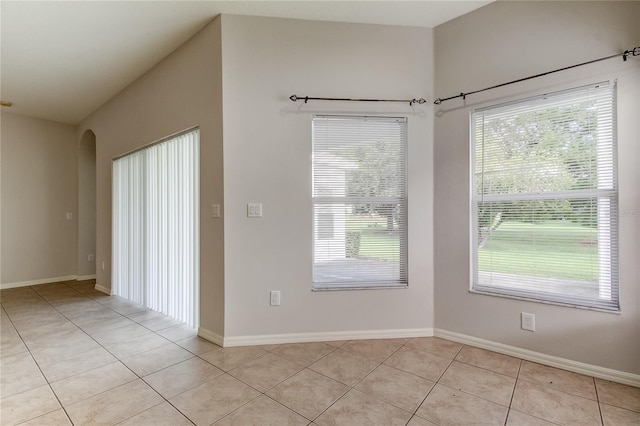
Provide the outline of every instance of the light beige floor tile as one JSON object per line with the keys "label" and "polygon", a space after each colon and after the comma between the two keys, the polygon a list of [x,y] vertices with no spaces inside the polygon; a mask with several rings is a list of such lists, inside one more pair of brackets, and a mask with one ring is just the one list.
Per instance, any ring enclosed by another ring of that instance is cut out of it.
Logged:
{"label": "light beige floor tile", "polygon": [[55,396],[48,385],[45,385],[37,388],[0,399],[0,409],[2,425],[15,425],[41,416],[61,408]]}
{"label": "light beige floor tile", "polygon": [[166,315],[160,312],[149,309],[149,310],[134,313],[127,315],[128,318],[138,323],[148,321],[155,318],[159,318],[166,317]]}
{"label": "light beige floor tile", "polygon": [[61,325],[70,322],[64,316],[56,312],[55,313],[40,315],[27,315],[20,319],[16,320],[11,320],[18,332],[27,332],[34,329],[40,329],[41,327],[53,324],[57,324]]}
{"label": "light beige floor tile", "polygon": [[66,407],[105,391],[119,386],[137,379],[137,376],[134,374],[120,362],[115,362],[110,364],[51,383],[51,387],[64,407]]}
{"label": "light beige floor tile", "polygon": [[3,357],[0,363],[0,397],[6,397],[45,385],[47,383],[31,355],[27,352],[20,353]]}
{"label": "light beige floor tile", "polygon": [[310,366],[308,368],[333,379],[350,386],[354,386],[380,364],[378,362],[365,356],[340,349],[337,349]]}
{"label": "light beige floor tile", "polygon": [[264,392],[300,371],[303,367],[290,361],[271,353],[266,354],[235,369],[229,370],[229,374],[258,390]]}
{"label": "light beige floor tile", "polygon": [[450,359],[442,357],[426,352],[415,349],[410,347],[404,346],[397,351],[383,363],[384,364],[419,376],[430,380],[437,381],[451,363]]}
{"label": "light beige floor tile", "polygon": [[124,337],[118,342],[106,344],[104,345],[107,350],[117,357],[121,359],[127,358],[171,343],[168,340],[152,332],[148,332],[150,333],[129,338]]}
{"label": "light beige floor tile", "polygon": [[90,321],[77,324],[81,329],[89,335],[93,336],[110,331],[135,324],[134,322],[123,316],[113,312],[108,318]]}
{"label": "light beige floor tile", "polygon": [[350,341],[346,340],[342,340],[338,341],[324,341],[323,343],[334,347],[339,348],[348,343]]}
{"label": "light beige floor tile", "polygon": [[507,415],[508,408],[492,402],[437,384],[427,397],[415,414],[421,417],[437,424],[454,425],[472,424],[493,425],[504,425]]}
{"label": "light beige floor tile", "polygon": [[3,305],[6,313],[10,320],[19,331],[22,327],[27,326],[32,323],[41,322],[47,320],[67,320],[64,316],[48,303],[43,300],[42,302],[6,306],[8,305]]}
{"label": "light beige floor tile", "polygon": [[257,347],[246,346],[248,347],[236,347],[222,348],[218,347],[211,351],[200,354],[199,357],[205,360],[219,368],[226,371],[236,368],[265,354],[267,352]]}
{"label": "light beige floor tile", "polygon": [[186,338],[193,337],[197,335],[197,329],[192,328],[184,324],[179,324],[171,327],[156,331],[158,334],[171,341],[174,342],[186,339]]}
{"label": "light beige floor tile", "polygon": [[294,362],[305,367],[310,365],[334,350],[335,348],[326,344],[313,342],[314,343],[301,343],[278,345],[273,345],[272,353]]}
{"label": "light beige floor tile", "polygon": [[379,362],[383,361],[391,355],[403,345],[400,343],[391,339],[383,339],[381,340],[359,340],[351,341],[342,346],[341,349],[367,356]]}
{"label": "light beige floor tile", "polygon": [[78,339],[81,339],[88,336],[74,325],[72,325],[72,328],[68,328],[57,332],[53,332],[49,335],[36,338],[23,338],[25,344],[26,344],[30,351],[38,351],[49,348],[53,345],[66,345]]}
{"label": "light beige floor tile", "polygon": [[523,360],[518,378],[520,380],[525,380],[543,386],[591,399],[596,400],[597,397],[593,378],[579,374]]}
{"label": "light beige floor tile", "polygon": [[170,404],[168,402],[164,402],[149,409],[118,424],[122,426],[192,426],[193,424],[184,416]]}
{"label": "light beige floor tile", "polygon": [[53,382],[61,380],[71,376],[91,370],[116,362],[118,360],[101,347],[85,352],[76,353],[65,359],[42,362],[38,365],[49,382]]}
{"label": "light beige floor tile", "polygon": [[141,377],[145,376],[195,356],[191,353],[177,345],[171,343],[160,347],[122,360],[123,363]]}
{"label": "light beige floor tile", "polygon": [[364,394],[356,390],[351,390],[314,421],[321,426],[338,426],[343,425],[348,426],[363,425],[384,425],[391,426],[395,425],[402,426],[406,425],[412,416],[412,414],[391,405],[375,399]]}
{"label": "light beige floor tile", "polygon": [[216,349],[222,349],[219,345],[204,339],[198,336],[194,336],[186,339],[175,342],[175,343],[191,352],[196,355],[202,354]]}
{"label": "light beige floor tile", "polygon": [[60,302],[56,302],[54,305],[57,310],[62,313],[68,318],[72,320],[79,316],[86,316],[90,314],[99,313],[105,311],[112,311],[89,298],[84,297],[81,299],[75,299],[70,301]]}
{"label": "light beige floor tile", "polygon": [[76,354],[100,348],[100,345],[90,337],[85,334],[80,334],[71,339],[70,339],[37,351],[33,351],[32,355],[38,363],[44,363],[51,362],[62,359],[67,359]]}
{"label": "light beige floor tile", "polygon": [[515,410],[511,409],[508,415],[506,426],[551,426],[555,425],[555,424],[542,419],[525,414]]}
{"label": "light beige floor tile", "polygon": [[47,340],[56,342],[55,340],[65,336],[66,334],[80,331],[78,327],[70,321],[61,321],[59,322],[38,324],[38,327],[30,328],[23,328],[20,332],[21,337],[28,343],[34,341],[44,341],[45,345]]}
{"label": "light beige floor tile", "polygon": [[513,377],[518,377],[518,372],[520,368],[521,360],[517,358],[478,348],[468,346],[464,346],[455,358],[458,361],[478,367],[490,370],[502,374]]}
{"label": "light beige floor tile", "polygon": [[89,398],[72,405],[66,408],[68,414],[73,423],[77,425],[112,425],[134,416],[162,402],[162,398],[140,379],[138,379]]}
{"label": "light beige floor tile", "polygon": [[20,426],[71,426],[72,424],[62,408],[60,409],[20,424]]}
{"label": "light beige floor tile", "polygon": [[628,410],[601,403],[600,405],[603,421],[605,426],[635,426],[640,425],[640,413],[635,411]]}
{"label": "light beige floor tile", "polygon": [[267,425],[280,426],[306,426],[310,421],[280,404],[265,396],[260,396],[214,424],[217,426],[263,426]]}
{"label": "light beige floor tile", "polygon": [[94,289],[93,290],[89,290],[82,292],[85,296],[97,301],[98,301],[104,298],[108,298],[111,297],[110,295],[98,290]]}
{"label": "light beige floor tile", "polygon": [[640,412],[640,388],[625,385],[599,379],[595,379],[599,401],[603,403],[633,411]]}
{"label": "light beige floor tile", "polygon": [[122,298],[118,296],[111,296],[107,298],[95,299],[99,303],[121,314],[126,316],[134,313],[141,312],[149,310],[141,305],[131,302],[126,299]]}
{"label": "light beige floor tile", "polygon": [[600,413],[597,402],[581,397],[562,392],[530,383],[530,382],[518,380],[512,402],[511,407],[516,410],[554,423],[561,424],[601,425]]}
{"label": "light beige floor tile", "polygon": [[27,347],[19,336],[16,334],[7,338],[3,336],[0,342],[0,357],[3,357],[20,353],[28,351]]}
{"label": "light beige floor tile", "polygon": [[198,386],[171,399],[170,402],[192,421],[197,425],[210,425],[240,407],[259,396],[259,392],[227,374],[222,374]]}
{"label": "light beige floor tile", "polygon": [[407,346],[442,357],[452,359],[456,356],[463,346],[462,344],[435,337],[420,337],[411,339],[405,344]]}
{"label": "light beige floor tile", "polygon": [[447,370],[439,381],[439,383],[448,387],[468,393],[479,397],[502,405],[508,407],[512,397],[516,380],[515,378],[504,375],[455,361],[454,361]]}
{"label": "light beige floor tile", "polygon": [[268,391],[267,395],[310,420],[314,419],[318,416],[332,404],[346,393],[350,388],[343,384],[308,369],[305,369]]}
{"label": "light beige floor tile", "polygon": [[132,323],[124,326],[99,333],[94,335],[93,338],[102,345],[106,346],[112,344],[116,344],[134,338],[151,335],[155,333],[136,323]]}
{"label": "light beige floor tile", "polygon": [[436,426],[436,424],[428,421],[418,416],[414,415],[411,419],[407,425],[408,426]]}
{"label": "light beige floor tile", "polygon": [[[155,331],[161,330],[172,327],[177,325],[181,325],[182,323],[166,315],[160,314],[160,316],[156,316],[152,318],[143,320],[141,321],[137,321],[139,324],[150,330]],[[159,314],[154,311],[145,311],[147,312],[142,312],[132,315],[142,315],[146,314],[148,315]]]}
{"label": "light beige floor tile", "polygon": [[385,365],[380,365],[355,387],[362,392],[410,412],[414,412],[419,406],[436,383],[434,382]]}
{"label": "light beige floor tile", "polygon": [[201,384],[212,378],[222,374],[221,370],[206,362],[196,357],[194,357],[154,373],[143,378],[150,386],[167,399],[169,399]]}

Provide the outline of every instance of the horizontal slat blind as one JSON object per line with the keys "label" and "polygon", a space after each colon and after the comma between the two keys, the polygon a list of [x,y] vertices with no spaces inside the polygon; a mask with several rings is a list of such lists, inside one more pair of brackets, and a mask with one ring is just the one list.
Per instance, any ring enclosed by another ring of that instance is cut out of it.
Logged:
{"label": "horizontal slat blind", "polygon": [[313,121],[313,214],[314,256],[313,279],[315,288],[330,287],[358,287],[407,285],[407,214],[406,183],[407,131],[405,118],[327,116],[316,116]]}
{"label": "horizontal slat blind", "polygon": [[193,130],[115,160],[113,164],[113,293],[170,316],[193,327],[198,327],[199,317],[199,130]]}
{"label": "horizontal slat blind", "polygon": [[600,83],[594,85],[479,110],[472,113],[473,177],[473,238],[472,253],[474,290],[610,310],[619,310],[618,283],[617,219],[617,179],[615,137],[615,84]]}

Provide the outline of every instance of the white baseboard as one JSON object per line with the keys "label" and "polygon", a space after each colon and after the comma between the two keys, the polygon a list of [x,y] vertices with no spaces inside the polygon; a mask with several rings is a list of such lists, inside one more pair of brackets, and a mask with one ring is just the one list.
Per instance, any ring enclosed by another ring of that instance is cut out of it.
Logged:
{"label": "white baseboard", "polygon": [[611,369],[584,363],[520,348],[461,334],[439,329],[435,329],[433,335],[449,340],[515,357],[545,365],[562,369],[589,376],[637,387],[640,387],[640,375]]}
{"label": "white baseboard", "polygon": [[416,337],[430,337],[434,335],[434,330],[430,328],[422,329],[401,329],[379,330],[344,331],[309,333],[298,333],[250,336],[236,336],[224,338],[221,346],[227,347],[257,345],[314,342],[352,340],[377,339]]}
{"label": "white baseboard", "polygon": [[223,340],[224,340],[222,336],[207,329],[200,327],[199,326],[198,331],[198,336],[199,336],[220,346],[223,346]]}
{"label": "white baseboard", "polygon": [[35,280],[19,282],[9,283],[4,283],[0,285],[0,289],[5,289],[21,287],[44,284],[60,282],[75,280],[77,276],[73,275],[68,276],[57,277]]}
{"label": "white baseboard", "polygon": [[94,275],[76,276],[76,281],[81,281],[94,279],[96,278],[96,274],[92,274]]}
{"label": "white baseboard", "polygon": [[97,283],[94,287],[94,289],[104,293],[108,295],[111,295],[111,289],[98,284]]}

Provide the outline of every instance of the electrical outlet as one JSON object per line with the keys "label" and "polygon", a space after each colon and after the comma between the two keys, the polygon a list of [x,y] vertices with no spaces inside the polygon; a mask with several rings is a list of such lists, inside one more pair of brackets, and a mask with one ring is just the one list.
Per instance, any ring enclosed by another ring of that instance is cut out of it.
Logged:
{"label": "electrical outlet", "polygon": [[92,262],[96,259],[95,258],[94,254],[89,254],[88,257],[88,262]]}
{"label": "electrical outlet", "polygon": [[535,331],[535,315],[530,313],[526,313],[522,312],[521,315],[521,326],[522,330]]}
{"label": "electrical outlet", "polygon": [[220,217],[220,204],[212,204],[211,207],[211,217],[218,218]]}
{"label": "electrical outlet", "polygon": [[281,303],[281,292],[279,291],[271,291],[270,294],[270,305],[273,306],[279,306]]}
{"label": "electrical outlet", "polygon": [[72,220],[73,218],[73,213],[71,212],[67,212],[66,215],[66,220]]}

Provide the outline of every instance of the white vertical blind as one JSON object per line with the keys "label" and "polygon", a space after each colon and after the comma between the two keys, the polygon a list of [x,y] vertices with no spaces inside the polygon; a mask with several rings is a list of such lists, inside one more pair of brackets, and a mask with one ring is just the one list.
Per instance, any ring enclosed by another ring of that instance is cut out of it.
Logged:
{"label": "white vertical blind", "polygon": [[619,310],[618,284],[617,167],[615,132],[615,84],[606,82],[478,110],[472,113],[472,185],[473,227],[472,234],[473,290],[609,310]]}
{"label": "white vertical blind", "polygon": [[316,116],[313,120],[313,280],[315,288],[339,288],[397,286],[407,285],[407,198],[406,194],[407,134],[406,118],[330,116]]}
{"label": "white vertical blind", "polygon": [[199,130],[195,129],[113,161],[113,293],[170,316],[193,327],[198,327],[199,314]]}

